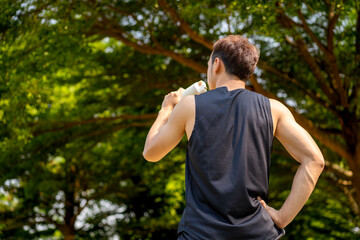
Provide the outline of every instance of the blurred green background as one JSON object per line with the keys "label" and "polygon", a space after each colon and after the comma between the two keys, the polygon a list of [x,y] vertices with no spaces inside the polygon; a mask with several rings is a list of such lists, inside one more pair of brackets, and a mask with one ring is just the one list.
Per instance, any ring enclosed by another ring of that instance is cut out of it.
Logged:
{"label": "blurred green background", "polygon": [[[142,155],[145,139],[166,94],[206,77],[207,62],[214,42],[225,35],[238,34],[245,36],[260,49],[261,57],[253,78],[247,84],[248,88],[269,97],[278,99],[288,106],[297,120],[317,141],[326,159],[326,167],[313,194],[301,212],[286,229],[285,239],[360,239],[360,77],[360,1],[321,0],[317,1],[236,1],[114,0],[43,0],[21,1],[0,0],[0,239],[176,239],[176,229],[185,205],[184,192],[184,168],[187,137],[159,163],[147,163]],[[279,209],[290,191],[292,180],[298,165],[275,139],[273,149],[269,196],[269,205]]]}

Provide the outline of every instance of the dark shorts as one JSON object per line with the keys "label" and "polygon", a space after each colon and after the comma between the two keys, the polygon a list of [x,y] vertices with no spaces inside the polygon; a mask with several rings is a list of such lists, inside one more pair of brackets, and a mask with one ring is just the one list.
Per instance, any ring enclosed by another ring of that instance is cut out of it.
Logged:
{"label": "dark shorts", "polygon": [[183,231],[179,233],[178,234],[177,240],[191,240],[187,234],[187,233]]}
{"label": "dark shorts", "polygon": [[277,237],[273,240],[278,240],[279,239],[283,236],[285,235],[285,231],[286,230],[282,229],[276,227],[277,230],[279,234],[278,237]]}
{"label": "dark shorts", "polygon": [[[191,240],[186,232],[183,231],[179,233],[177,239],[178,240]],[[285,231],[286,230],[282,229],[277,228],[277,229],[279,233],[278,237],[277,237],[273,240],[277,240],[279,239],[285,235]]]}

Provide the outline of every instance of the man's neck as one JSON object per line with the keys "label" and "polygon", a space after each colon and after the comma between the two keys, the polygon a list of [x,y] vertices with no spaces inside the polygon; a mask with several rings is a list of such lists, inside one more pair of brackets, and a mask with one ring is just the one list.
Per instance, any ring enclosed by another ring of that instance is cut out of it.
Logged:
{"label": "man's neck", "polygon": [[245,82],[241,80],[237,79],[225,79],[221,80],[219,79],[216,84],[216,88],[217,88],[221,87],[226,86],[228,90],[229,91],[241,88],[245,88]]}

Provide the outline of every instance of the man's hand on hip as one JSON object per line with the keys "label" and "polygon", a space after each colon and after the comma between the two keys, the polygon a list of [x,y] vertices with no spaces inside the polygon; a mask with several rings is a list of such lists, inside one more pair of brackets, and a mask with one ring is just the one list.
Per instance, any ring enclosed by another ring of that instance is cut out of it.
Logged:
{"label": "man's hand on hip", "polygon": [[262,200],[259,196],[258,199],[259,201],[268,213],[277,227],[282,228],[284,228],[285,227],[283,223],[281,221],[280,212],[277,210],[267,205],[264,200]]}

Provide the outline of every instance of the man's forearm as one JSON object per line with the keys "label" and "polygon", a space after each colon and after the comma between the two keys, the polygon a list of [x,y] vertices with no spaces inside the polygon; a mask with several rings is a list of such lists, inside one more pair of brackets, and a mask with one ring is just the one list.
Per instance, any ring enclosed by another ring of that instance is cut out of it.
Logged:
{"label": "man's forearm", "polygon": [[163,108],[160,110],[158,115],[155,121],[150,129],[145,142],[144,151],[150,146],[152,141],[156,135],[164,125],[165,125],[169,118],[173,108],[167,107],[169,108]]}
{"label": "man's forearm", "polygon": [[310,196],[321,173],[323,168],[323,165],[316,161],[313,161],[306,164],[300,165],[295,175],[290,193],[283,205],[279,211],[279,227],[283,228],[291,222],[303,207]]}

